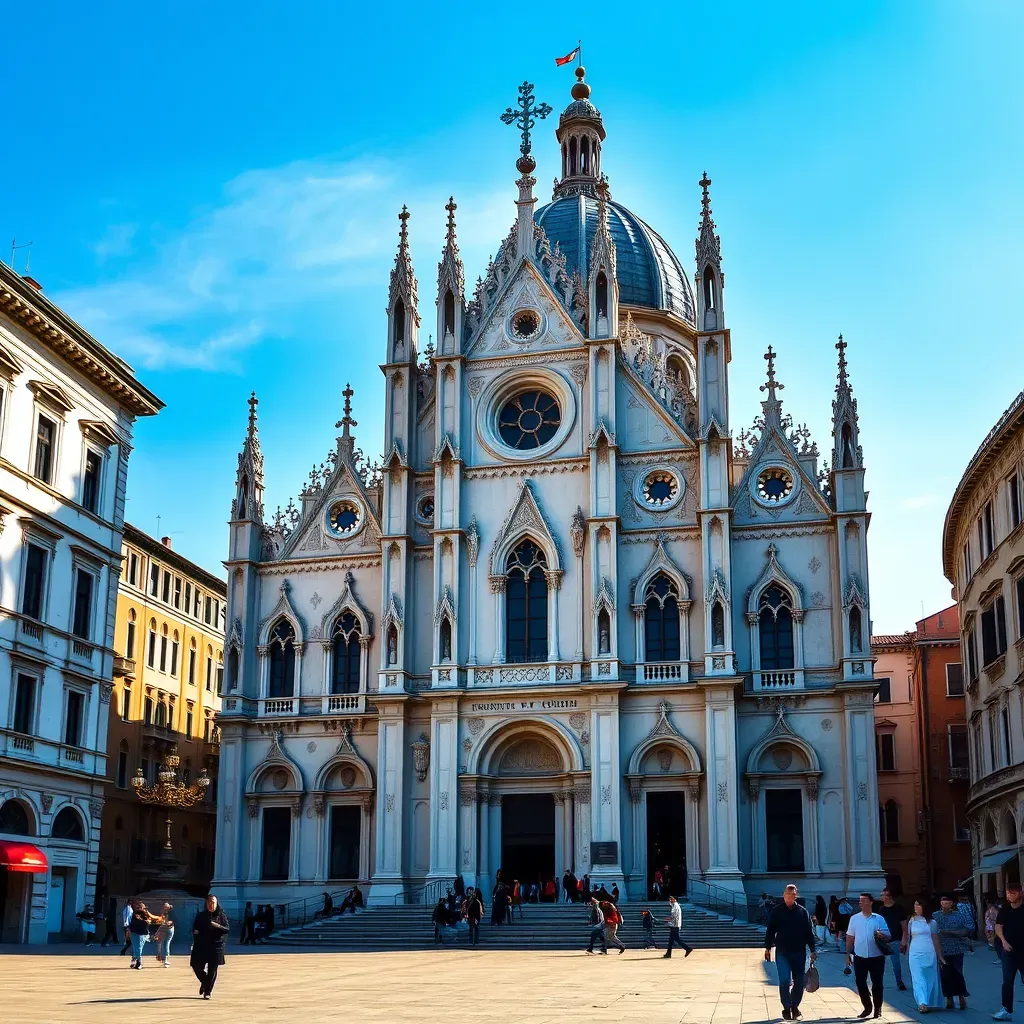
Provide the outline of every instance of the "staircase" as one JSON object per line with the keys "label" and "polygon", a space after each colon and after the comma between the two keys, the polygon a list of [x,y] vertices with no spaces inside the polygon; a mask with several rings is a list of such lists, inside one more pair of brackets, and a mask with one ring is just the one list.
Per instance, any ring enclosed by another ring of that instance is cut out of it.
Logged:
{"label": "staircase", "polygon": [[[312,923],[275,934],[270,941],[273,945],[353,951],[393,951],[433,948],[432,906],[401,905],[393,907],[380,907]],[[526,904],[513,925],[491,926],[486,917],[480,928],[480,948],[566,950],[583,948],[589,938],[588,911],[582,904]],[[758,947],[763,945],[763,929],[748,924],[738,924],[684,903],[681,935],[695,948]],[[643,932],[640,922],[641,909],[649,909],[655,920],[655,941],[663,950],[669,930],[663,920],[668,914],[667,903],[625,903],[619,908],[625,919],[618,932],[620,938],[630,950],[643,947]],[[464,947],[469,943],[466,931],[459,931],[455,940],[445,940],[449,946]]]}

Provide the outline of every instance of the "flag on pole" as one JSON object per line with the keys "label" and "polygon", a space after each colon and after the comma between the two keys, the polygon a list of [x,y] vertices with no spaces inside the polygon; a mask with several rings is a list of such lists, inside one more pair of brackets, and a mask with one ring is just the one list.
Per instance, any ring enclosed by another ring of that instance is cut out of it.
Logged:
{"label": "flag on pole", "polygon": [[575,49],[563,57],[555,58],[555,62],[556,66],[562,66],[575,60],[580,50],[579,44]]}

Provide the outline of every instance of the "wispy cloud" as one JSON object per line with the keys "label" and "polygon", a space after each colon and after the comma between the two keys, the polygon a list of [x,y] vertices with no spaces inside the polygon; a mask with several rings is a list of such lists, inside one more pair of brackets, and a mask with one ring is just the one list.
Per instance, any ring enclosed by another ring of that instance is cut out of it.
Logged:
{"label": "wispy cloud", "polygon": [[[403,197],[413,205],[413,188],[395,166],[366,158],[347,162],[297,162],[273,169],[247,171],[226,184],[215,202],[171,235],[126,224],[113,224],[94,246],[99,261],[137,253],[128,270],[105,282],[59,294],[55,300],[119,354],[147,369],[187,368],[239,373],[242,351],[269,336],[288,337],[294,310],[337,296],[339,290],[384,282],[397,238],[396,214]],[[473,215],[459,232],[466,255],[494,250],[514,216],[511,187],[506,194],[485,196],[469,202]],[[429,187],[420,182],[414,187],[441,229],[444,211]]]}

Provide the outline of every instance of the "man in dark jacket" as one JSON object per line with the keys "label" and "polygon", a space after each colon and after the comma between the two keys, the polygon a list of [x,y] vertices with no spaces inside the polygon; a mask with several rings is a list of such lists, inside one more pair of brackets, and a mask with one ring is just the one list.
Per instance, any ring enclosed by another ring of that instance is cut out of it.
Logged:
{"label": "man in dark jacket", "polygon": [[796,885],[790,884],[784,889],[783,902],[774,906],[769,915],[766,932],[764,960],[771,962],[771,949],[775,945],[781,1002],[784,1020],[799,1020],[802,1016],[799,1006],[804,990],[805,950],[810,949],[810,959],[812,966],[816,958],[815,947],[816,941],[808,912],[797,902],[798,892]]}
{"label": "man in dark jacket", "polygon": [[211,998],[213,988],[216,982],[218,969],[225,961],[224,953],[229,927],[227,915],[218,905],[217,897],[211,894],[207,897],[205,909],[199,912],[194,919],[192,929],[193,940],[190,964],[200,984],[200,994],[205,999]]}

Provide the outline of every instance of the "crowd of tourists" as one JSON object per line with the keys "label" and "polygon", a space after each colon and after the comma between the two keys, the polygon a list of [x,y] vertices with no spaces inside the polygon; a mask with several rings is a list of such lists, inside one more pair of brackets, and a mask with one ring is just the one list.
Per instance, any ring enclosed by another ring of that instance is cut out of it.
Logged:
{"label": "crowd of tourists", "polygon": [[856,900],[831,898],[828,903],[819,895],[810,911],[799,904],[797,886],[787,885],[781,901],[773,903],[766,916],[765,961],[771,961],[774,948],[784,1020],[799,1020],[803,992],[817,989],[817,954],[833,949],[845,955],[844,975],[853,974],[863,1008],[859,1018],[881,1018],[886,961],[890,963],[897,990],[908,990],[903,977],[902,957],[906,955],[914,1001],[922,1014],[934,1009],[967,1009],[968,990],[963,970],[964,956],[978,948],[990,950],[1002,974],[1001,1005],[991,1016],[998,1021],[1012,1020],[1014,982],[1019,974],[1024,980],[1024,905],[1020,883],[1007,883],[1005,901],[990,897],[979,929],[972,903],[963,891],[941,894],[936,905],[923,896],[906,908],[887,887],[877,902],[871,893],[861,893]]}

